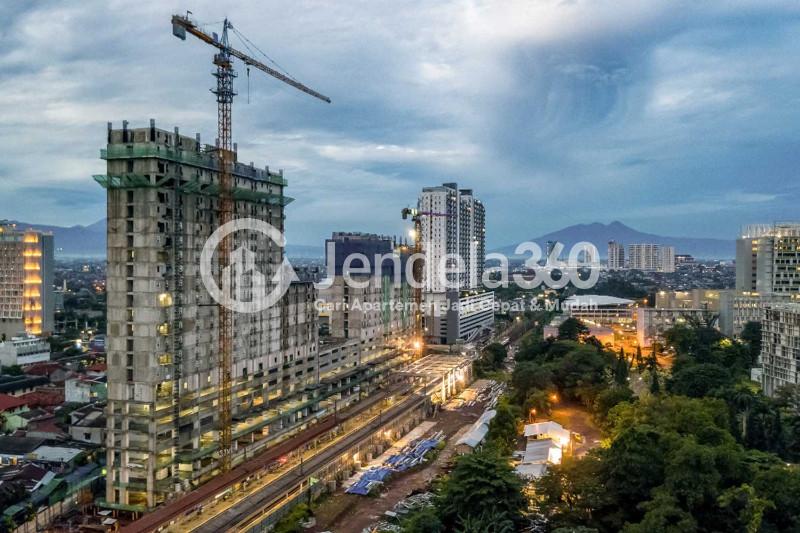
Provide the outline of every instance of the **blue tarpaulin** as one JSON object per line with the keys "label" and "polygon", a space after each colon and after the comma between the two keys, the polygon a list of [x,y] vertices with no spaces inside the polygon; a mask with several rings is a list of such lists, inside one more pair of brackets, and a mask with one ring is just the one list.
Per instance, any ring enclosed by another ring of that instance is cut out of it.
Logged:
{"label": "blue tarpaulin", "polygon": [[437,446],[441,440],[437,438],[415,440],[403,449],[401,453],[390,456],[381,467],[372,468],[364,472],[358,480],[350,487],[345,491],[348,493],[362,495],[367,495],[374,485],[383,483],[385,479],[394,472],[402,472],[411,468],[422,462],[426,454]]}

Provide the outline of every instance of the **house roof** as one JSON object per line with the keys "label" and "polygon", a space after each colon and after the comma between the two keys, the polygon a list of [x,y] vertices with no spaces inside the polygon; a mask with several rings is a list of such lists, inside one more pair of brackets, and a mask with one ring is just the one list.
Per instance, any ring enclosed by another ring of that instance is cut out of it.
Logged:
{"label": "house roof", "polygon": [[543,422],[525,425],[524,430],[524,437],[535,437],[540,436],[554,437],[568,442],[571,436],[569,431],[565,429],[558,423],[551,421],[543,421]]}
{"label": "house roof", "polygon": [[42,376],[0,376],[0,393],[8,393],[50,383],[49,382],[49,378]]}
{"label": "house roof", "polygon": [[64,369],[62,365],[56,362],[42,362],[40,363],[35,363],[28,366],[24,370],[27,375],[42,376],[48,376],[57,370]]}
{"label": "house roof", "polygon": [[458,440],[457,444],[459,445],[464,444],[474,449],[481,442],[482,442],[488,432],[490,422],[496,414],[496,410],[486,410],[481,416],[473,425],[467,433]]}
{"label": "house roof", "polygon": [[4,393],[0,393],[0,412],[13,410],[23,406],[28,405],[27,401],[21,398],[12,396]]}
{"label": "house roof", "polygon": [[0,454],[23,456],[34,451],[44,443],[46,439],[31,437],[0,436]]}
{"label": "house roof", "polygon": [[43,445],[37,448],[32,454],[32,460],[39,461],[59,463],[65,463],[69,462],[81,454],[83,450],[77,448],[73,448]]}
{"label": "house roof", "polygon": [[57,388],[47,389],[41,388],[32,392],[21,395],[20,398],[25,399],[30,407],[37,407],[58,406],[64,403],[65,400],[63,388]]}

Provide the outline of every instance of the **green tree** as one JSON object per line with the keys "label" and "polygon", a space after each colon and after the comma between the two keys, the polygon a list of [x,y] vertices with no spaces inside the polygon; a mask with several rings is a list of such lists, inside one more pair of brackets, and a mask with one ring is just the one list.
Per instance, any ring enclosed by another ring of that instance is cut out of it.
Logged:
{"label": "green tree", "polygon": [[489,429],[487,437],[487,441],[495,445],[502,453],[509,454],[516,448],[516,443],[519,437],[518,428],[519,415],[518,408],[512,405],[503,397],[498,403],[496,407],[496,413],[489,425]]}
{"label": "green tree", "polygon": [[435,510],[433,507],[425,507],[412,514],[409,518],[404,521],[402,528],[403,533],[443,533],[444,527]]}
{"label": "green tree", "polygon": [[515,524],[522,523],[522,513],[527,507],[527,502],[522,493],[522,483],[511,467],[507,458],[498,454],[495,450],[485,448],[475,453],[459,457],[456,461],[454,469],[445,481],[437,500],[438,515],[447,529],[451,530],[464,521],[491,515],[500,521],[510,521]]}
{"label": "green tree", "polygon": [[740,335],[740,339],[747,344],[751,358],[751,362],[755,363],[761,351],[762,335],[761,322],[749,321],[744,325]]}
{"label": "green tree", "polygon": [[558,340],[569,340],[578,341],[581,335],[585,335],[589,333],[589,328],[584,325],[581,321],[573,317],[569,317],[560,324],[558,328]]}
{"label": "green tree", "polygon": [[711,363],[702,363],[685,367],[678,371],[674,372],[668,384],[668,388],[673,394],[677,394],[699,398],[707,395],[712,391],[721,389],[732,384],[733,379],[727,369],[719,365]]}

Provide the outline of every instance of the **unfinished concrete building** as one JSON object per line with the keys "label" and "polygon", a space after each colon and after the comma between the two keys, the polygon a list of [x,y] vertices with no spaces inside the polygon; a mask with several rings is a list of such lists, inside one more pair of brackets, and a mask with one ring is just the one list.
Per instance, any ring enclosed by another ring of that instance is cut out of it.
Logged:
{"label": "unfinished concrete building", "polygon": [[[94,179],[108,190],[108,333],[107,477],[105,507],[134,511],[150,509],[181,492],[201,484],[219,472],[220,417],[218,403],[219,354],[218,349],[218,308],[200,279],[200,255],[207,238],[218,228],[219,160],[215,148],[175,131],[160,130],[152,120],[149,128],[108,128],[107,148],[100,153],[107,162],[107,173]],[[292,283],[279,303],[257,313],[234,313],[232,430],[234,466],[309,422],[362,395],[389,374],[395,353],[368,363],[361,361],[355,342],[319,344],[315,286],[309,282]],[[236,162],[233,171],[234,218],[254,218],[284,231],[284,207],[292,200],[283,194],[286,183],[281,173]],[[236,232],[231,250],[245,248],[254,260],[254,268],[266,281],[268,290],[283,259],[283,249],[263,235],[251,232]]]}
{"label": "unfinished concrete building", "polygon": [[[218,157],[214,147],[202,144],[198,138],[156,128],[152,120],[149,128],[108,128],[107,148],[100,154],[107,162],[107,174],[94,177],[108,192],[108,450],[107,505],[133,510],[151,508],[173,494],[201,483],[218,471],[216,451],[219,443],[217,308],[200,280],[199,261],[204,242],[218,226]],[[313,286],[301,284],[292,287],[282,303],[253,314],[234,314],[233,386],[234,464],[241,459],[247,447],[286,431],[314,410],[313,390],[307,387],[318,380],[316,329]],[[236,162],[233,172],[234,216],[256,218],[283,230],[285,206],[292,200],[285,196],[283,174]],[[255,259],[255,269],[271,281],[283,259],[283,249],[263,235],[235,233],[233,249],[247,248]]]}

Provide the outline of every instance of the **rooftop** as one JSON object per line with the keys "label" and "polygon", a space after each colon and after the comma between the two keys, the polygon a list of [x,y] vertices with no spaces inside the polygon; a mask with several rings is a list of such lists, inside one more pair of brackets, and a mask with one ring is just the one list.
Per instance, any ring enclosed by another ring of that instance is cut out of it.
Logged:
{"label": "rooftop", "polygon": [[3,393],[0,393],[0,412],[13,410],[28,404],[26,400]]}
{"label": "rooftop", "polygon": [[46,439],[31,437],[0,436],[0,454],[23,456],[34,451],[44,443]]}

